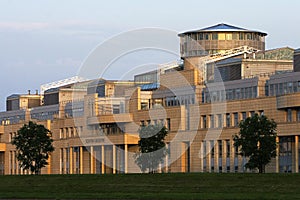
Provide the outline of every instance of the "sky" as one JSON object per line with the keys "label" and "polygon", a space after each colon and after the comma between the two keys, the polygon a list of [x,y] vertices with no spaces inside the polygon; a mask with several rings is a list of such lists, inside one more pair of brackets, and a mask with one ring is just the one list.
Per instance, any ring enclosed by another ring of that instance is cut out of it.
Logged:
{"label": "sky", "polygon": [[[1,85],[0,94],[0,111],[4,111],[6,97],[14,93],[19,94],[27,93],[29,89],[33,91],[40,89],[40,85],[78,75],[83,64],[96,47],[117,36],[136,29],[155,28],[172,31],[177,33],[206,27],[220,23],[224,23],[248,29],[262,31],[268,33],[266,40],[266,49],[288,46],[294,48],[300,48],[300,34],[298,9],[300,5],[300,1],[285,1],[257,0],[247,1],[229,0],[225,1],[217,0],[212,2],[196,0],[185,1],[169,0],[153,0],[149,1],[137,0],[112,0],[108,1],[100,0],[28,0],[24,1],[18,0],[0,0],[0,81]],[[115,66],[105,78],[118,79],[117,73],[122,73],[117,67],[130,71],[130,66],[142,65],[144,63],[152,63],[167,62],[178,58],[179,55],[153,52],[149,50],[147,55],[137,53],[115,62]]]}

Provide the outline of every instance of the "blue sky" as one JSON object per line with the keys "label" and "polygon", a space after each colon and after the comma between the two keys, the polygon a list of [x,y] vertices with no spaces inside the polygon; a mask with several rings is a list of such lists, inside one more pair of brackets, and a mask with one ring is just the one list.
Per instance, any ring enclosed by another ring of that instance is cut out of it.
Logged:
{"label": "blue sky", "polygon": [[[1,85],[0,100],[0,110],[5,110],[5,98],[12,93],[25,93],[29,89],[33,90],[39,89],[40,85],[46,83],[77,75],[83,61],[96,46],[118,34],[138,28],[153,27],[172,30],[179,32],[201,28],[223,22],[245,28],[263,31],[268,33],[267,42],[267,49],[286,46],[294,48],[300,48],[300,30],[297,26],[300,20],[298,13],[300,1],[273,1],[269,0],[263,1],[259,0],[245,1],[230,0],[226,1],[195,1],[158,0],[144,1],[139,0],[121,1],[112,0],[108,1],[96,0],[66,0],[62,1],[52,0],[28,0],[24,1],[10,0],[0,0],[0,65],[1,69],[0,78]],[[130,66],[131,59],[127,59],[122,62],[116,62],[120,65]],[[154,62],[164,62],[169,60],[158,56]]]}

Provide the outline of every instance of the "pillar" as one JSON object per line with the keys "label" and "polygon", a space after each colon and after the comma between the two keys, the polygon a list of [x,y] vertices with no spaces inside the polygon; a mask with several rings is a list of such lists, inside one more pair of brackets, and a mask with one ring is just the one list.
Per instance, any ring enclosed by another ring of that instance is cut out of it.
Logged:
{"label": "pillar", "polygon": [[276,173],[279,173],[279,150],[280,152],[279,145],[280,147],[279,142],[279,137],[276,137],[276,141],[277,145],[276,150]]}
{"label": "pillar", "polygon": [[67,162],[68,162],[66,158],[67,158],[66,153],[66,148],[63,148],[63,160],[64,160],[63,164],[64,166],[63,167],[64,171],[63,169],[63,174],[66,174],[67,172]]}
{"label": "pillar", "polygon": [[69,171],[70,169],[70,174],[73,174],[73,167],[74,169],[73,165],[74,167],[73,156],[73,147],[70,147],[69,150],[69,169],[70,167]]}
{"label": "pillar", "polygon": [[116,172],[116,145],[112,145],[113,151],[113,174],[117,173]]}
{"label": "pillar", "polygon": [[52,166],[51,163],[52,157],[50,153],[48,160],[47,173],[50,174],[51,174],[51,170]]}
{"label": "pillar", "polygon": [[59,171],[60,169],[60,174],[63,174],[63,169],[62,171],[63,167],[63,149],[60,149],[60,167]]}
{"label": "pillar", "polygon": [[105,148],[104,147],[106,146],[102,145],[101,148],[101,155],[102,153],[101,158],[101,171],[103,175],[105,172]]}
{"label": "pillar", "polygon": [[83,148],[84,147],[80,146],[80,164],[79,162],[80,168],[80,174],[83,174]]}
{"label": "pillar", "polygon": [[124,172],[127,173],[128,173],[128,146],[126,143],[124,146],[124,155],[125,153],[124,158]]}
{"label": "pillar", "polygon": [[90,148],[90,173],[92,174],[96,173],[94,171],[94,161],[95,163],[94,154],[94,149],[92,145]]}
{"label": "pillar", "polygon": [[[165,159],[165,172],[168,172],[168,162],[169,156],[167,152]],[[166,144],[166,148],[168,151],[169,147],[169,144]]]}
{"label": "pillar", "polygon": [[299,142],[298,144],[299,140],[299,136],[297,134],[295,137],[295,172],[298,173],[299,173],[299,149],[298,151],[299,147]]}

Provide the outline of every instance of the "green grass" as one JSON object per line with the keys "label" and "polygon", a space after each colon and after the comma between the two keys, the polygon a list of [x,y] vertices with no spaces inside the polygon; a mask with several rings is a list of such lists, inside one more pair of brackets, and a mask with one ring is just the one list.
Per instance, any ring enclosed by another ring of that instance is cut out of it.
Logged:
{"label": "green grass", "polygon": [[300,199],[300,174],[222,174],[190,173],[186,174],[177,173],[173,174],[135,174],[103,175],[41,175],[37,176],[33,175],[23,176],[0,176],[0,198],[4,198],[17,199],[21,198],[50,199]]}

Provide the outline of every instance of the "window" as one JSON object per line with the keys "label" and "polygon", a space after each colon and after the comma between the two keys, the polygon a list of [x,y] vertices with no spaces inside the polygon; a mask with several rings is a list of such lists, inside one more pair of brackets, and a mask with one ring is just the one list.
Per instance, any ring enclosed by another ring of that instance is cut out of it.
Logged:
{"label": "window", "polygon": [[210,151],[211,154],[211,158],[214,158],[215,151],[214,146],[214,142],[212,139],[210,142],[211,153]]}
{"label": "window", "polygon": [[244,33],[240,33],[239,35],[239,39],[242,40],[244,40]]}
{"label": "window", "polygon": [[198,38],[199,36],[199,40],[203,40],[204,36],[203,38],[203,33],[199,33]]}
{"label": "window", "polygon": [[272,83],[270,86],[270,94],[269,92],[270,96],[274,96],[274,85]]}
{"label": "window", "polygon": [[218,114],[217,117],[218,115],[218,128],[221,128],[223,125],[222,114]]}
{"label": "window", "polygon": [[214,170],[214,153],[215,155],[214,146],[214,142],[212,139],[210,142],[210,146],[211,152],[210,150],[211,160],[211,172],[215,171]]}
{"label": "window", "polygon": [[207,154],[206,149],[206,141],[204,141],[202,142],[203,148],[203,171],[206,172],[207,168],[207,162],[206,158]]}
{"label": "window", "polygon": [[233,116],[234,114],[234,126],[237,127],[239,123],[238,118],[238,113],[234,113]]}
{"label": "window", "polygon": [[221,158],[223,153],[223,151],[222,140],[218,140],[218,152],[219,158]]}
{"label": "window", "polygon": [[214,128],[215,123],[214,116],[215,115],[210,115],[210,128]]}
{"label": "window", "polygon": [[292,109],[287,109],[287,122],[292,122]]}
{"label": "window", "polygon": [[240,89],[236,89],[235,92],[235,99],[240,99],[241,98],[240,95]]}
{"label": "window", "polygon": [[218,40],[218,33],[212,33],[212,40]]}
{"label": "window", "polygon": [[293,82],[293,92],[297,92],[297,82]]}
{"label": "window", "polygon": [[232,40],[232,33],[227,33],[226,36],[226,40]]}
{"label": "window", "polygon": [[255,111],[250,111],[250,117],[253,117],[255,115]]}
{"label": "window", "polygon": [[292,172],[293,160],[293,145],[295,142],[294,137],[286,136],[288,137],[280,137],[279,140],[279,171],[282,172],[288,173]]}
{"label": "window", "polygon": [[205,115],[203,115],[202,118],[202,128],[205,128],[203,129],[207,128],[207,119]]}
{"label": "window", "polygon": [[230,127],[231,125],[231,118],[230,113],[227,113],[226,116],[226,127]]}
{"label": "window", "polygon": [[235,157],[238,157],[239,153],[239,149],[236,145],[235,147]]}
{"label": "window", "polygon": [[[253,96],[251,97],[256,98],[257,96],[257,87],[255,85],[253,88]],[[268,91],[268,90],[269,89],[265,90]],[[268,94],[267,95],[268,97]]]}
{"label": "window", "polygon": [[167,127],[165,127],[169,130],[171,130],[171,123],[170,118],[167,118]]}
{"label": "window", "polygon": [[248,117],[246,117],[246,112],[242,112],[242,120],[244,120]]}
{"label": "window", "polygon": [[226,140],[226,157],[229,158],[230,156],[230,140]]}
{"label": "window", "polygon": [[247,40],[252,40],[252,34],[251,33],[248,33],[246,34]]}
{"label": "window", "polygon": [[74,137],[74,131],[73,127],[70,127],[70,137]]}
{"label": "window", "polygon": [[219,40],[225,40],[225,33],[219,33]]}
{"label": "window", "polygon": [[293,84],[294,83],[290,82],[288,84],[288,93],[292,93],[293,91]]}
{"label": "window", "polygon": [[205,40],[210,40],[210,34],[209,33],[205,33],[204,36]]}
{"label": "window", "polygon": [[248,90],[249,94],[248,95],[249,98],[253,98],[252,93],[252,87],[249,87]]}
{"label": "window", "polygon": [[65,128],[65,138],[69,137],[69,128]]}
{"label": "window", "polygon": [[283,93],[283,83],[280,83],[279,86],[279,95],[282,95]]}
{"label": "window", "polygon": [[238,40],[239,36],[238,33],[232,33],[232,39],[234,40]]}
{"label": "window", "polygon": [[202,145],[203,143],[203,157],[206,157],[207,153],[206,152],[206,147],[207,149],[206,145],[206,141],[203,141]]}
{"label": "window", "polygon": [[[298,108],[297,113],[297,120],[299,123],[300,119],[300,108]],[[299,155],[300,155],[300,154],[299,153]]]}
{"label": "window", "polygon": [[264,110],[259,110],[259,115],[262,116],[264,115]]}

